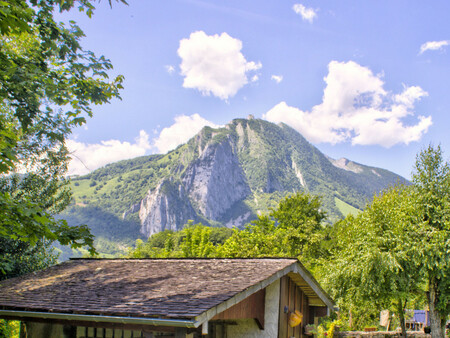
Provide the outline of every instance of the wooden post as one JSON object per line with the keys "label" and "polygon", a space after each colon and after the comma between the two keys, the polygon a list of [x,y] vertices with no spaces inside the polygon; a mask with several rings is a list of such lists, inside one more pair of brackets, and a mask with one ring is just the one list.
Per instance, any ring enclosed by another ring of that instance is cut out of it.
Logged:
{"label": "wooden post", "polygon": [[209,324],[207,320],[206,323],[205,321],[202,325],[202,335],[208,335],[208,328]]}
{"label": "wooden post", "polygon": [[25,322],[21,321],[23,322],[20,322],[20,338],[26,338],[27,336],[27,334]]}
{"label": "wooden post", "polygon": [[[314,324],[316,328],[317,328],[319,324],[318,325],[319,321],[319,317],[314,317]],[[317,338],[317,334],[315,332],[314,337],[315,338]]]}

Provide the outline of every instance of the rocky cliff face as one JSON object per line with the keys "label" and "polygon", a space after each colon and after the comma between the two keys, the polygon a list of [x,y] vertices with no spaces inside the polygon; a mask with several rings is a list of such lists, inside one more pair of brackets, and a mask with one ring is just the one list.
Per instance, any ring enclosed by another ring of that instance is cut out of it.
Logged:
{"label": "rocky cliff face", "polygon": [[[361,209],[374,193],[396,182],[406,182],[400,177],[383,169],[368,167],[345,159],[335,160],[328,158],[293,129],[283,124],[277,125],[258,119],[235,119],[223,128],[214,129],[206,127],[185,144],[163,155],[153,155],[120,162],[106,166],[83,178],[78,179],[81,191],[75,194],[82,205],[98,206],[102,211],[124,219],[128,222],[140,227],[141,233],[146,236],[168,229],[176,231],[190,220],[210,225],[241,226],[256,218],[257,214],[265,212],[276,205],[281,198],[293,192],[302,191],[321,196],[324,208],[333,222],[344,215],[340,206],[345,205]],[[84,212],[80,206],[79,213]]]}
{"label": "rocky cliff face", "polygon": [[161,182],[155,190],[149,192],[141,202],[139,209],[139,218],[141,222],[141,233],[148,236],[161,231],[168,230],[178,230],[179,225],[185,223],[188,219],[197,220],[197,216],[189,201],[188,196],[183,186],[178,182],[174,182],[167,179]]}
{"label": "rocky cliff face", "polygon": [[[200,221],[210,220],[220,222],[228,210],[237,202],[244,200],[251,192],[237,155],[234,150],[233,141],[229,136],[220,141],[214,140],[205,141],[200,135],[196,141],[198,157],[190,163],[181,175],[179,183],[164,179],[157,188],[149,192],[139,204],[139,218],[141,222],[141,233],[147,236],[166,229],[177,230],[189,220]],[[234,225],[240,226],[247,219],[243,218],[239,223]],[[131,212],[136,212],[136,204],[130,208]]]}
{"label": "rocky cliff face", "polygon": [[251,192],[240,164],[236,152],[235,154],[230,142],[230,138],[227,138],[219,143],[212,142],[208,144],[200,156],[186,171],[182,178],[183,184],[189,194],[190,198],[197,207],[199,212],[207,218],[214,220],[219,220],[228,209],[235,203],[246,198]]}

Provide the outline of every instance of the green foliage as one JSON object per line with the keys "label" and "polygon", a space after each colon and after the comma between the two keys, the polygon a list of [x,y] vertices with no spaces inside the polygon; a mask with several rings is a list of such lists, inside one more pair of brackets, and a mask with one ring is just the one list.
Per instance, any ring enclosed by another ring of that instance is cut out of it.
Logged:
{"label": "green foliage", "polygon": [[[42,190],[43,186],[35,186],[29,184],[29,176],[26,176],[20,183],[16,185],[14,176],[6,178],[0,179],[0,191],[4,192],[0,197],[0,208],[2,212],[0,215],[0,239],[6,240],[27,242],[23,245],[31,251],[35,248],[43,249],[38,243],[44,239],[47,241],[52,241],[56,240],[63,245],[70,245],[74,248],[88,246],[93,253],[93,236],[90,232],[88,226],[82,225],[77,227],[69,226],[65,220],[55,218],[50,212],[64,207],[67,203],[66,195],[59,200],[57,192],[52,192],[52,189],[46,189]],[[3,266],[4,263],[11,259],[10,255],[1,262],[0,269],[8,271],[8,267]],[[20,250],[18,250],[16,255],[20,255]],[[57,183],[55,189],[59,189]],[[36,180],[30,180],[35,183]],[[20,256],[16,258],[21,260]],[[46,210],[42,209],[44,206]]]}
{"label": "green foliage", "polygon": [[[279,208],[273,210],[270,215],[262,215],[242,230],[235,229],[207,227],[201,224],[195,224],[191,221],[184,226],[182,230],[175,232],[167,230],[150,236],[146,244],[138,239],[135,249],[130,251],[129,256],[134,258],[147,257],[293,257],[302,256],[312,267],[313,261],[322,252],[320,246],[324,236],[324,228],[319,225],[325,215],[320,210],[320,199],[302,194],[295,194],[290,197],[285,198],[280,204]],[[278,219],[271,215],[277,215]]]}
{"label": "green foliage", "polygon": [[211,243],[215,246],[217,246],[223,244],[233,233],[233,229],[228,228],[224,227],[210,227],[210,232],[209,239]]}
{"label": "green foliage", "polygon": [[33,245],[24,241],[12,240],[8,238],[0,237],[0,268],[2,273],[0,273],[0,280],[15,277],[37,270],[43,269],[56,263],[58,256],[50,247],[50,242],[41,240]]}
{"label": "green foliage", "polygon": [[404,311],[407,306],[412,307],[425,302],[425,294],[429,306],[433,337],[443,337],[442,325],[450,313],[450,285],[448,277],[450,270],[450,165],[443,160],[441,148],[429,147],[418,154],[413,175],[413,185],[392,187],[373,199],[362,212],[355,216],[348,216],[345,220],[337,222],[330,233],[332,248],[331,260],[321,267],[324,276],[322,280],[340,305],[343,312],[351,311],[358,326],[367,324],[376,317],[380,309],[387,308],[397,313],[404,336],[406,333]]}
{"label": "green foliage", "polygon": [[[92,116],[92,105],[103,104],[119,96],[119,91],[122,87],[123,76],[110,80],[106,72],[112,68],[111,63],[102,56],[97,58],[94,53],[82,49],[80,42],[84,32],[72,21],[68,26],[54,21],[53,12],[70,10],[74,5],[74,1],[36,1],[13,0],[0,3],[0,207],[0,238],[17,248],[24,256],[4,255],[1,268],[5,271],[13,271],[13,266],[33,253],[38,256],[46,250],[48,241],[54,241],[77,248],[87,245],[91,253],[95,252],[92,235],[87,226],[70,226],[64,221],[53,217],[67,206],[70,196],[65,176],[69,155],[64,142],[72,128],[84,124],[86,116]],[[90,0],[78,1],[78,7],[90,16],[94,8]],[[14,174],[20,170],[27,173],[21,176]],[[22,245],[16,241],[27,242]]]}
{"label": "green foliage", "polygon": [[343,321],[339,319],[340,320],[329,318],[331,317],[326,317],[322,318],[321,323],[313,331],[317,336],[317,338],[334,337],[335,331],[336,331],[336,327],[340,327],[343,325]]}
{"label": "green foliage", "polygon": [[295,249],[290,244],[288,240],[289,231],[286,229],[275,227],[275,221],[266,216],[260,216],[257,220],[253,221],[251,225],[248,225],[242,230],[235,228],[233,234],[222,246],[218,248],[218,256],[235,258],[240,257],[290,257],[295,256]]}
{"label": "green foliage", "polygon": [[183,229],[185,236],[181,243],[180,247],[183,257],[210,257],[214,255],[214,245],[210,242],[210,238],[211,232],[210,228],[199,224],[195,225],[189,224]]}
{"label": "green foliage", "polygon": [[19,338],[20,332],[20,322],[18,321],[11,321],[0,319],[0,337],[3,338]]}
{"label": "green foliage", "polygon": [[341,200],[337,197],[335,197],[335,203],[337,208],[338,208],[342,215],[346,216],[351,215],[355,216],[362,210],[360,210]]}
{"label": "green foliage", "polygon": [[423,222],[421,224],[416,244],[419,254],[420,260],[418,264],[423,271],[427,282],[431,324],[431,329],[434,337],[444,337],[443,324],[450,313],[450,283],[448,278],[450,270],[450,164],[444,161],[441,147],[434,148],[430,146],[417,155],[413,178],[413,182],[417,195],[418,204],[421,208]]}
{"label": "green foliage", "polygon": [[[132,246],[136,239],[141,237],[139,230],[139,224],[135,220],[123,219],[98,207],[87,205],[71,205],[56,217],[66,220],[68,224],[90,224],[89,229],[91,233],[95,238],[93,244],[99,257],[116,257],[126,254],[128,247]],[[58,249],[62,251],[60,259],[65,260],[71,257],[80,257],[85,255],[88,251],[83,247],[71,248],[55,245]]]}
{"label": "green foliage", "polygon": [[344,311],[364,309],[363,313],[356,313],[358,319],[357,326],[366,325],[381,308],[392,308],[401,318],[410,295],[419,293],[421,287],[420,272],[414,259],[418,253],[416,248],[411,244],[417,233],[418,225],[421,221],[420,209],[416,203],[415,192],[412,187],[399,186],[388,189],[378,196],[357,216],[349,216],[344,220],[335,224],[331,234],[334,245],[332,259],[327,265],[329,272],[324,279],[332,295]]}
{"label": "green foliage", "polygon": [[277,220],[280,227],[289,228],[287,227],[296,228],[308,226],[317,228],[311,230],[317,230],[320,226],[322,221],[326,219],[326,213],[320,209],[322,204],[320,198],[316,196],[312,196],[308,194],[300,193],[295,193],[281,200],[277,208],[272,210],[270,214],[273,217]]}
{"label": "green foliage", "polygon": [[232,235],[233,230],[226,228],[218,228],[205,226],[200,223],[194,224],[190,221],[179,231],[175,232],[170,230],[167,230],[151,235],[146,243],[139,239],[136,242],[135,248],[129,251],[128,257],[136,258],[156,258],[179,257],[213,257],[217,256],[216,250]]}
{"label": "green foliage", "polygon": [[270,213],[261,215],[251,224],[246,226],[242,231],[235,229],[233,234],[217,251],[219,256],[224,257],[299,257],[308,267],[312,268],[317,260],[325,253],[321,246],[325,236],[325,229],[320,223],[325,220],[326,214],[320,210],[321,206],[320,198],[302,193],[296,193],[282,199],[276,208],[272,209]]}

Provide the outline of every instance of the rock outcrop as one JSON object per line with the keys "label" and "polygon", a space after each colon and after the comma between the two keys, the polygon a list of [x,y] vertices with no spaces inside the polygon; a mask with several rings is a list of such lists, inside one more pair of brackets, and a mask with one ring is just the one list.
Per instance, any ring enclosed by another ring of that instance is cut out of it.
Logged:
{"label": "rock outcrop", "polygon": [[[246,177],[240,165],[237,154],[233,151],[232,140],[228,137],[218,142],[214,139],[204,143],[204,139],[199,138],[197,146],[198,158],[191,162],[181,176],[181,181],[163,180],[157,187],[148,193],[139,205],[139,218],[141,222],[141,233],[147,236],[166,229],[177,230],[189,220],[208,222],[204,220],[223,221],[223,217],[234,204],[245,199],[251,192],[246,181]],[[136,207],[129,210],[136,212]]]}
{"label": "rock outcrop", "polygon": [[229,137],[220,143],[210,142],[203,151],[200,157],[191,164],[187,169],[182,179],[184,186],[188,192],[190,198],[197,207],[199,212],[208,219],[215,220],[219,220],[228,210],[233,204],[246,198],[251,192],[246,180],[245,175],[240,165],[237,155],[233,151]]}
{"label": "rock outcrop", "polygon": [[148,236],[161,231],[168,230],[178,230],[178,227],[190,219],[197,220],[197,216],[189,201],[188,196],[183,186],[178,182],[174,182],[169,179],[165,179],[159,184],[157,188],[147,194],[140,204],[139,215],[141,223],[141,233]]}

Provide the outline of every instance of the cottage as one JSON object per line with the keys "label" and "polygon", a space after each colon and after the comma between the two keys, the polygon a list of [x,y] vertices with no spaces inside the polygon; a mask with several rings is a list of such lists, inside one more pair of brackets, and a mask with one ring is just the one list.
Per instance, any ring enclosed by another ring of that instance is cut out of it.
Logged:
{"label": "cottage", "polygon": [[[220,338],[231,337],[306,337],[304,326],[313,323],[333,309],[334,303],[300,262],[295,259],[74,259],[45,270],[0,282],[0,318],[22,320],[23,337],[65,337],[69,338],[116,337],[199,337],[203,335]],[[295,313],[300,314],[301,324],[292,328],[288,321]]]}

